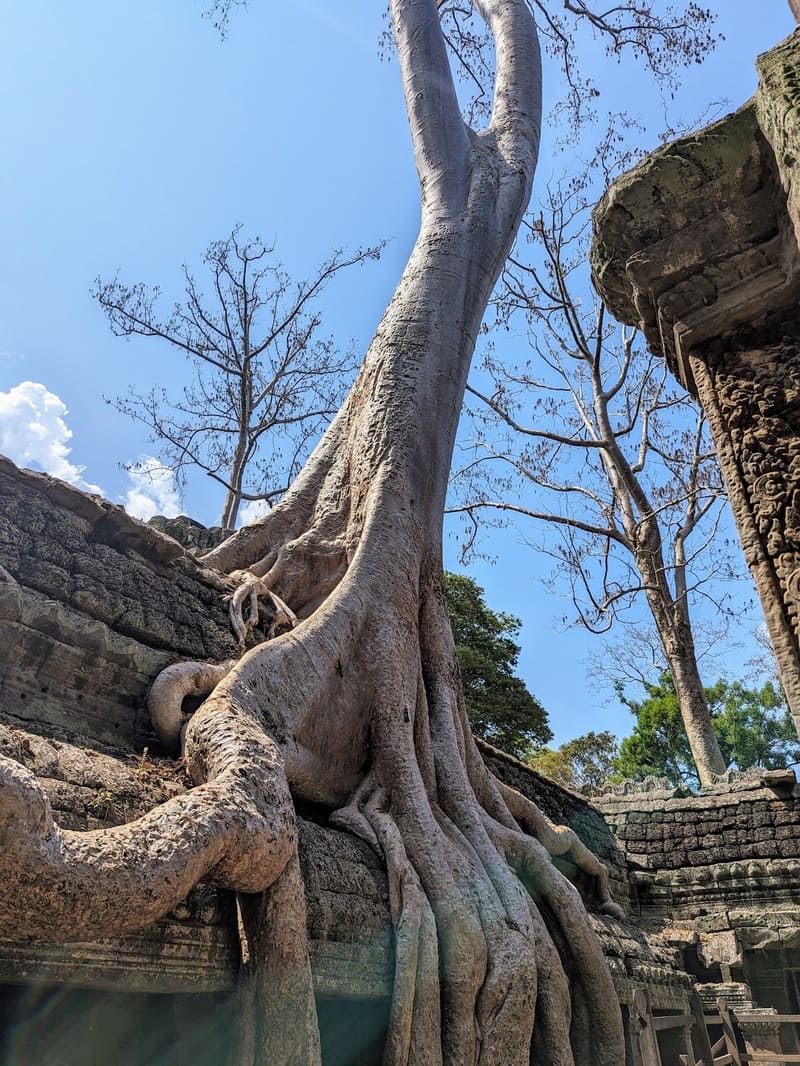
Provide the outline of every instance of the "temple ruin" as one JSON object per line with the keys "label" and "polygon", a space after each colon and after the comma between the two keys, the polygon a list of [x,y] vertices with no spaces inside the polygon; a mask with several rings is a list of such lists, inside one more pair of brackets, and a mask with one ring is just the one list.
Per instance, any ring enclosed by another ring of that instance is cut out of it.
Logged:
{"label": "temple ruin", "polygon": [[[19,470],[5,459],[0,464],[0,562],[11,579],[0,582],[0,614],[4,638],[0,653],[0,753],[29,766],[46,789],[60,825],[79,830],[119,824],[189,787],[178,762],[162,752],[145,708],[148,687],[166,663],[185,657],[224,658],[236,652],[215,575],[174,539],[127,516],[123,510],[43,475]],[[555,822],[570,825],[608,867],[615,896],[625,909],[624,922],[599,913],[590,883],[566,862],[560,866],[582,889],[613,975],[626,1024],[629,1066],[668,1066],[687,1053],[702,1061],[704,1027],[699,1020],[723,996],[751,1021],[739,1024],[743,1039],[759,1050],[783,1045],[800,1052],[792,1026],[780,1027],[774,1016],[800,1010],[800,792],[792,773],[752,774],[695,797],[682,795],[653,780],[589,800],[561,788],[504,754],[482,744],[482,753],[496,776],[534,799]],[[138,935],[59,946],[0,939],[0,1064],[217,1063],[225,1061],[225,1020],[235,993],[239,958],[232,896],[201,884],[172,914]],[[386,874],[369,846],[327,824],[326,811],[299,806],[301,849],[317,1001],[326,1065],[367,1066],[380,1063],[392,981],[393,939]]]}
{"label": "temple ruin", "polygon": [[665,146],[613,184],[596,209],[592,261],[595,284],[614,317],[641,329],[651,350],[664,356],[673,372],[703,405],[713,437],[745,556],[759,593],[790,707],[800,730],[800,365],[800,325],[796,311],[800,284],[800,186],[797,173],[800,142],[800,42],[797,33],[758,60],[760,83],[756,96],[736,113],[698,133]]}
{"label": "temple ruin", "polygon": [[[597,211],[594,256],[596,284],[616,316],[636,325],[704,405],[714,433],[747,560],[757,581],[794,716],[800,722],[800,412],[800,323],[797,318],[800,242],[800,32],[759,61],[762,83],[754,100],[723,122],[658,151],[611,188]],[[29,767],[44,786],[60,825],[86,831],[126,822],[189,787],[179,760],[162,750],[147,713],[147,690],[162,668],[180,658],[220,661],[238,654],[222,601],[222,582],[193,551],[211,544],[201,526],[144,525],[107,502],[0,459],[0,753]],[[581,890],[611,971],[626,1030],[626,1066],[678,1066],[683,1063],[800,1061],[800,791],[793,770],[730,775],[699,795],[686,795],[652,779],[591,797],[575,795],[483,743],[482,757],[502,781],[535,800],[554,822],[570,826],[607,867],[624,919],[600,913],[591,883],[566,861],[554,860]],[[228,1057],[225,1019],[237,994],[239,958],[233,897],[202,883],[170,915],[135,936],[57,945],[0,939],[0,1066],[221,1063]],[[381,1061],[393,974],[393,935],[385,870],[370,846],[329,825],[326,809],[297,804],[316,1000],[326,1066],[371,1066]]]}

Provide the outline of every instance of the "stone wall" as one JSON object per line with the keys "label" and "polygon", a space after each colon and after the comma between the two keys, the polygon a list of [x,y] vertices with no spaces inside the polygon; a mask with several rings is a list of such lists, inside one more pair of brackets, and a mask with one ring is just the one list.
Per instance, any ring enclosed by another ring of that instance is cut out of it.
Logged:
{"label": "stone wall", "polygon": [[[615,318],[641,329],[651,351],[661,356],[706,412],[745,557],[761,600],[788,702],[800,734],[800,320],[797,309],[800,292],[800,30],[758,59],[759,85],[754,98],[723,121],[659,149],[612,184],[595,210],[592,266],[597,289]],[[603,797],[597,801],[627,857],[642,927],[672,943],[710,1002],[718,995],[761,1010],[746,1041],[763,1040],[762,1048],[800,1051],[796,1034],[768,1017],[769,1011],[800,1012],[800,795],[793,776],[760,780],[755,776],[693,797],[654,792]]]}
{"label": "stone wall", "polygon": [[[800,1050],[795,1026],[779,1026],[770,1019],[774,1013],[797,1014],[800,1007],[796,974],[800,976],[800,789],[791,773],[765,775],[753,772],[695,797],[663,789],[602,796],[595,799],[626,855],[637,901],[637,921],[642,930],[673,947],[680,965],[694,976],[698,992],[712,1011],[720,995],[746,1013],[764,1012],[763,1023],[750,1025],[748,1039],[775,1040],[760,1047],[781,1047],[789,1053]],[[762,777],[777,779],[774,787],[765,786]]]}
{"label": "stone wall", "polygon": [[[0,752],[32,768],[48,794],[59,824],[77,830],[95,829],[129,820],[188,787],[179,763],[161,753],[147,718],[146,695],[153,678],[166,663],[187,657],[221,659],[235,652],[224,608],[222,580],[173,539],[126,516],[122,510],[0,460],[0,564],[12,579],[0,582]],[[569,825],[608,866],[616,897],[629,911],[624,923],[596,913],[593,890],[568,861],[555,861],[583,892],[629,1024],[630,1063],[654,1066],[656,1034],[646,1028],[652,1013],[687,1013],[696,979],[711,999],[722,989],[747,1005],[758,995],[786,987],[785,973],[800,945],[800,790],[766,788],[760,780],[733,783],[701,798],[654,790],[589,799],[564,789],[480,741],[482,755],[496,776],[529,796],[557,823]],[[64,946],[0,941],[0,1015],[26,1010],[46,988],[59,988],[58,1000],[91,1014],[100,1008],[92,997],[114,994],[121,1019],[161,1017],[161,996],[175,997],[175,1028],[197,1014],[212,1018],[235,990],[239,964],[233,900],[224,893],[200,884],[169,916],[135,936]],[[327,825],[327,811],[299,804],[299,830],[314,978],[327,1041],[345,1015],[375,1028],[363,1062],[377,1062],[392,980],[393,942],[386,876],[379,858],[366,844]]]}
{"label": "stone wall", "polygon": [[676,885],[704,880],[701,871],[708,870],[708,877],[714,881],[757,877],[761,873],[785,877],[787,889],[796,887],[800,876],[800,787],[772,789],[764,787],[756,777],[749,785],[742,784],[722,790],[705,790],[702,795],[682,796],[662,793],[632,792],[624,796],[602,796],[594,801],[612,827],[638,884],[669,882]]}
{"label": "stone wall", "polygon": [[[0,622],[5,640],[0,643],[0,752],[31,767],[49,795],[58,823],[72,829],[96,829],[130,819],[187,787],[179,764],[163,755],[147,720],[146,695],[153,678],[168,662],[189,658],[220,660],[236,653],[224,606],[222,582],[174,539],[127,516],[121,510],[42,475],[22,471],[0,459],[0,562],[14,582],[0,580]],[[55,982],[81,988],[164,994],[225,995],[234,986],[238,963],[232,901],[223,894],[201,885],[166,919],[136,936],[74,947],[0,942],[0,983]],[[393,943],[386,877],[379,858],[366,844],[327,825],[327,811],[299,805],[300,852],[306,890],[315,986],[319,996],[384,1002],[392,987]],[[630,888],[624,856],[604,819],[586,798],[568,792],[484,743],[483,755],[498,777],[530,796],[556,822],[569,825],[609,866],[618,900],[631,906]],[[673,951],[633,927],[598,914],[594,918],[623,1003],[646,986],[659,1008],[680,1010],[685,1005],[690,979],[672,966]],[[558,860],[563,870],[578,881],[590,909],[595,905],[591,883],[582,882],[573,866]]]}

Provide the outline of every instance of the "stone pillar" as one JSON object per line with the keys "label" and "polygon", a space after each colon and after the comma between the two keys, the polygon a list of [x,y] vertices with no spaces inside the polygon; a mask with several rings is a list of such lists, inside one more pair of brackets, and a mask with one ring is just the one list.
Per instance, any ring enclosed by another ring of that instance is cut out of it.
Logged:
{"label": "stone pillar", "polygon": [[[595,211],[592,262],[595,285],[615,317],[642,330],[651,350],[662,355],[685,386],[700,400],[707,414],[744,552],[758,591],[779,664],[781,679],[800,735],[800,30],[759,60],[760,84],[755,99],[725,120],[658,151],[612,185]],[[791,0],[793,9],[800,13],[800,0]]]}
{"label": "stone pillar", "polygon": [[[745,1047],[748,1054],[776,1052],[775,1060],[759,1059],[759,1063],[763,1066],[780,1066],[783,1061],[780,1037],[780,1023],[775,1019],[776,1011],[768,1009],[761,1010],[756,1009],[747,1011],[748,1021],[743,1021],[737,1017],[737,1023],[745,1043]],[[758,1015],[757,1019],[752,1017]]]}
{"label": "stone pillar", "polygon": [[700,354],[692,354],[689,360],[696,391],[708,418],[745,557],[759,594],[787,698],[800,734],[800,343],[785,335],[771,344],[763,329],[760,340],[750,331],[740,331],[706,347]]}

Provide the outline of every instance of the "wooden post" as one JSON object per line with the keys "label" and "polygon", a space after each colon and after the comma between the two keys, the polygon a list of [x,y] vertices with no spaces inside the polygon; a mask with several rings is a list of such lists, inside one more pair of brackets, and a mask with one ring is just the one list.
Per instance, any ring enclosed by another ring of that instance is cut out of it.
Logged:
{"label": "wooden post", "polygon": [[634,1039],[638,1039],[638,1045],[642,1066],[662,1066],[661,1058],[653,1022],[653,1018],[648,995],[644,990],[639,989],[634,992],[633,1003]]}
{"label": "wooden post", "polygon": [[695,1057],[692,1061],[692,1066],[699,1064],[703,1066],[713,1066],[713,1057],[710,1040],[703,1010],[702,1002],[698,994],[694,994],[689,997],[689,1008],[695,1020],[692,1032],[693,1053]]}
{"label": "wooden post", "polygon": [[727,1002],[723,997],[718,1000],[718,1008],[722,1023],[726,1052],[730,1055],[730,1059],[732,1066],[742,1066],[742,1061],[736,1038],[733,1021],[727,1007]]}

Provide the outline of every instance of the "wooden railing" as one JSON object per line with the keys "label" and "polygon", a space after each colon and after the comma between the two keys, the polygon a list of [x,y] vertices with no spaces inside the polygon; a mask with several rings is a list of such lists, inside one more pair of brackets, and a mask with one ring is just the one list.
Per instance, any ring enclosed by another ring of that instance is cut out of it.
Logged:
{"label": "wooden railing", "polygon": [[[679,1066],[743,1066],[748,1063],[793,1064],[800,1064],[800,1054],[775,1051],[744,1052],[739,1050],[735,1027],[736,1023],[761,1022],[768,1020],[777,1024],[800,1023],[800,1015],[758,1014],[730,1010],[725,1000],[717,1000],[717,1012],[710,1014],[676,1015],[653,1017],[652,1022],[656,1032],[677,1028],[687,1029],[694,1024],[693,1035],[699,1034],[701,1058],[696,1058],[696,1049],[691,1053],[678,1055]],[[722,1026],[722,1035],[712,1046],[708,1033],[708,1026]],[[701,1017],[703,1026],[696,1025]]]}

